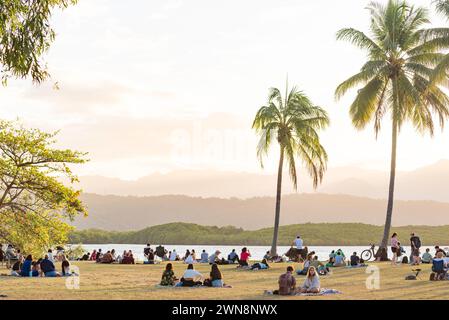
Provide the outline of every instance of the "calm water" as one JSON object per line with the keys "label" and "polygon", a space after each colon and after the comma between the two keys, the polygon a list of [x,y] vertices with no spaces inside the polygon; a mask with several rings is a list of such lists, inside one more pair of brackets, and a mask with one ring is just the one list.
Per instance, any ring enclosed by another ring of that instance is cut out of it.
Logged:
{"label": "calm water", "polygon": [[[194,249],[198,258],[203,250],[206,250],[209,254],[214,253],[217,249],[221,251],[223,257],[227,258],[227,256],[234,248],[238,254],[243,246],[222,246],[200,245],[167,245],[161,244],[169,251],[175,249],[182,259],[187,249],[191,250]],[[121,255],[124,250],[132,250],[134,257],[141,261],[144,260],[143,250],[146,245],[126,244],[87,244],[82,247],[91,253],[95,248],[97,251],[101,248],[103,253],[109,250],[115,249],[117,255]],[[309,246],[309,251],[315,251],[320,260],[327,260],[329,253],[333,250],[342,249],[346,256],[349,257],[353,252],[357,252],[358,256],[363,250],[368,249],[368,246],[343,246],[339,247],[327,246]],[[248,246],[247,248],[250,250],[253,260],[261,260],[265,254],[270,248],[270,246]],[[284,254],[289,250],[290,246],[278,246],[278,254]],[[422,246],[421,253],[423,253],[427,247],[431,249],[432,255],[434,251],[433,246]],[[404,247],[408,256],[410,253],[410,247]],[[157,245],[152,245],[153,250]],[[447,246],[440,246],[441,248],[445,248]],[[388,255],[392,255],[390,251]]]}

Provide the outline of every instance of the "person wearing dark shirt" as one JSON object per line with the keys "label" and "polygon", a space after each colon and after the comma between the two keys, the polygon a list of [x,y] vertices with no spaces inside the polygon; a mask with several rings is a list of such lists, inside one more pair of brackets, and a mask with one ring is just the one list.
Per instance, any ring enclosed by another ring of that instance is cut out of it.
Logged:
{"label": "person wearing dark shirt", "polygon": [[359,265],[360,261],[360,258],[358,257],[356,252],[353,252],[353,254],[350,258],[350,262],[351,266],[355,266]]}
{"label": "person wearing dark shirt", "polygon": [[46,255],[44,259],[41,262],[40,267],[41,265],[41,270],[46,277],[56,277],[60,275],[56,272],[56,269],[53,263],[53,262],[50,261],[48,255]]}
{"label": "person wearing dark shirt", "polygon": [[435,253],[435,257],[436,257],[438,252],[442,252],[444,257],[448,256],[447,255],[445,251],[438,246],[436,246],[434,247],[436,252]]}
{"label": "person wearing dark shirt", "polygon": [[420,252],[421,242],[420,238],[413,233],[411,233],[410,236],[411,236],[410,240],[411,248],[411,254],[413,259],[412,262],[413,265],[419,265],[420,263]]}
{"label": "person wearing dark shirt", "polygon": [[35,270],[32,270],[32,264],[33,262],[32,255],[28,255],[25,260],[22,266],[22,268],[20,274],[23,277],[28,277],[32,276],[35,277],[39,276],[39,272]]}

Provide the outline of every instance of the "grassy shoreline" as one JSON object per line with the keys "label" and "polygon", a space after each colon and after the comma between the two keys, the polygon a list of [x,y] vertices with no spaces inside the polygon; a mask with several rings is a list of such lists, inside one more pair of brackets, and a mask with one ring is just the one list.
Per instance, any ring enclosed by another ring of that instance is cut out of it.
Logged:
{"label": "grassy shoreline", "polygon": [[[252,231],[230,226],[226,227],[206,226],[187,223],[172,223],[150,227],[136,231],[126,231],[122,232],[93,229],[72,232],[69,238],[69,243],[98,244],[104,244],[113,243],[117,244],[144,243],[169,243],[175,245],[239,245],[266,246],[271,244],[273,228],[266,228]],[[371,243],[379,243],[384,227],[358,223],[308,223],[304,224],[281,226],[279,232],[279,245],[289,246],[298,233],[312,246],[366,246]],[[421,237],[423,245],[445,244],[448,242],[449,226],[403,226],[392,228],[391,232],[397,232],[403,244],[407,245],[410,233],[414,232]]]}
{"label": "grassy shoreline", "polygon": [[[279,275],[284,272],[288,265],[293,265],[296,270],[301,264],[293,263],[272,264],[270,270],[252,271],[245,271],[236,269],[235,265],[220,266],[225,282],[232,285],[232,289],[202,288],[160,288],[156,286],[159,282],[165,263],[157,265],[105,265],[92,262],[73,262],[71,266],[78,266],[80,275],[79,289],[68,289],[65,284],[73,279],[67,278],[34,278],[0,277],[0,292],[8,296],[3,299],[84,300],[98,299],[105,300],[131,299],[148,300],[175,300],[179,299],[192,300],[208,299],[212,300],[247,299],[263,299],[276,300],[281,299],[298,300],[315,300],[319,299],[334,300],[362,300],[395,299],[399,300],[420,299],[446,299],[449,295],[449,287],[446,281],[436,282],[429,281],[430,265],[424,265],[420,266],[423,270],[419,280],[413,281],[407,281],[403,278],[411,272],[412,267],[408,265],[402,265],[394,267],[389,263],[370,263],[370,266],[377,268],[380,277],[379,288],[375,290],[371,290],[366,287],[366,282],[373,273],[367,273],[365,268],[352,269],[342,268],[334,268],[332,274],[321,278],[321,287],[340,290],[343,294],[328,296],[308,297],[298,296],[288,297],[268,296],[263,294],[264,290],[276,289]],[[175,275],[181,276],[187,265],[178,262],[173,264]],[[210,270],[210,265],[196,265],[196,269],[207,276]],[[304,277],[296,276],[298,284],[302,284]],[[0,266],[0,274],[5,274],[7,270]],[[56,268],[60,269],[59,262]]]}

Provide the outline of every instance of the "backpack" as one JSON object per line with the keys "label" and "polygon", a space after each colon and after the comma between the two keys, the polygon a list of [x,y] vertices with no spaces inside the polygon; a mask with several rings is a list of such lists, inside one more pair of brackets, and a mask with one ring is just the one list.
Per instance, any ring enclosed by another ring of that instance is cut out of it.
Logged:
{"label": "backpack", "polygon": [[402,260],[403,265],[404,264],[408,264],[409,260],[408,262],[408,257],[406,256],[404,256]]}

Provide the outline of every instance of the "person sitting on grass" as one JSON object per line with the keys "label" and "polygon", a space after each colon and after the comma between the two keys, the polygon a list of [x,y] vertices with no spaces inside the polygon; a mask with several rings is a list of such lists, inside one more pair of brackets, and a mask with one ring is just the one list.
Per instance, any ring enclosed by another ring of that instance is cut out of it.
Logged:
{"label": "person sitting on grass", "polygon": [[314,252],[312,252],[307,255],[306,259],[303,264],[303,268],[296,271],[297,275],[306,275],[311,264],[313,257]]}
{"label": "person sitting on grass", "polygon": [[271,256],[270,251],[267,251],[263,258],[263,259],[270,260],[271,258]]}
{"label": "person sitting on grass", "polygon": [[150,249],[147,255],[147,259],[148,259],[147,263],[150,264],[155,264],[155,255],[153,250],[151,249]]}
{"label": "person sitting on grass", "polygon": [[97,250],[96,252],[95,248],[90,256],[89,260],[92,261],[96,261],[97,254]]}
{"label": "person sitting on grass", "polygon": [[251,266],[251,270],[258,270],[269,269],[269,265],[267,261],[267,259],[264,259],[260,262],[255,263]]}
{"label": "person sitting on grass", "polygon": [[11,276],[21,276],[21,271],[24,260],[23,257],[20,257],[13,265],[11,269]]}
{"label": "person sitting on grass", "polygon": [[61,271],[61,275],[66,277],[68,276],[72,276],[70,268],[70,263],[66,258],[64,254],[62,258]]}
{"label": "person sitting on grass", "polygon": [[99,249],[96,255],[95,259],[97,263],[101,263],[101,260],[103,256],[102,249]]}
{"label": "person sitting on grass", "polygon": [[326,275],[330,272],[329,268],[325,266],[321,261],[320,263],[318,256],[314,256],[309,266],[314,266],[317,271],[319,275]]}
{"label": "person sitting on grass", "polygon": [[293,275],[294,268],[292,266],[288,266],[287,269],[286,273],[282,274],[279,278],[278,282],[279,286],[279,290],[277,290],[273,291],[273,294],[284,295],[294,295],[296,291],[296,280],[294,276]]}
{"label": "person sitting on grass", "polygon": [[437,257],[438,252],[442,252],[444,257],[445,257],[447,256],[445,251],[438,246],[433,247],[435,248],[435,257]]}
{"label": "person sitting on grass", "polygon": [[176,278],[174,274],[173,267],[172,263],[167,263],[165,270],[162,275],[160,286],[174,286],[176,283],[178,279]]}
{"label": "person sitting on grass", "polygon": [[176,284],[176,286],[190,287],[203,285],[202,284],[203,279],[204,281],[204,276],[199,272],[195,270],[193,264],[189,264],[186,271],[184,273],[179,283]]}
{"label": "person sitting on grass", "polygon": [[221,253],[221,251],[220,250],[216,250],[215,253],[211,254],[209,257],[209,264],[211,265],[218,262],[219,260],[219,256]]}
{"label": "person sitting on grass", "polygon": [[185,254],[182,259],[184,261],[189,255],[190,257],[190,251],[187,249]]}
{"label": "person sitting on grass", "polygon": [[179,261],[179,256],[178,256],[176,251],[174,248],[173,251],[170,253],[169,258],[170,261]]}
{"label": "person sitting on grass", "polygon": [[432,270],[435,274],[431,274],[431,280],[445,280],[447,276],[447,264],[445,263],[444,256],[442,252],[437,252],[437,257],[432,260]]}
{"label": "person sitting on grass", "polygon": [[353,252],[353,254],[350,258],[350,265],[353,266],[358,266],[361,264],[361,260],[360,257],[357,256],[357,252]]}
{"label": "person sitting on grass", "polygon": [[191,251],[187,250],[186,255],[184,259],[184,263],[188,264],[192,264],[197,262],[196,261],[193,256],[190,252]]}
{"label": "person sitting on grass", "polygon": [[430,249],[428,248],[426,248],[425,252],[423,254],[421,259],[422,263],[426,264],[430,264],[432,260],[432,255],[430,253]]}
{"label": "person sitting on grass", "polygon": [[40,263],[40,267],[42,271],[42,272],[45,276],[46,277],[59,277],[60,275],[60,274],[56,272],[56,269],[53,262],[49,260],[48,254],[47,256],[46,254],[44,258]]}
{"label": "person sitting on grass", "polygon": [[32,271],[32,266],[33,260],[32,255],[28,255],[22,265],[20,276],[25,277],[35,277],[39,276],[39,273],[36,271]]}
{"label": "person sitting on grass", "polygon": [[233,264],[237,262],[237,263],[239,262],[239,258],[237,253],[236,253],[235,249],[232,249],[231,253],[228,256],[228,260],[230,264]]}
{"label": "person sitting on grass", "polygon": [[102,257],[100,261],[101,263],[105,264],[109,264],[113,263],[113,257],[110,251],[107,251]]}
{"label": "person sitting on grass", "polygon": [[204,283],[204,285],[218,288],[226,287],[230,287],[226,285],[225,285],[223,281],[223,277],[221,272],[219,269],[217,264],[213,264],[211,267],[210,278],[205,280]]}
{"label": "person sitting on grass", "polygon": [[244,248],[242,248],[239,261],[239,266],[243,267],[247,267],[249,266],[248,262],[251,255],[249,251],[245,246]]}
{"label": "person sitting on grass", "polygon": [[53,253],[51,249],[49,249],[47,253],[48,258],[50,261],[54,263],[55,262],[54,259]]}
{"label": "person sitting on grass", "polygon": [[299,290],[300,293],[319,293],[320,291],[320,280],[317,272],[316,271],[315,267],[311,266],[310,266],[308,270],[306,278],[303,284]]}
{"label": "person sitting on grass", "polygon": [[345,259],[345,258],[341,251],[337,251],[335,256],[335,260],[333,264],[333,267],[341,267],[346,266]]}
{"label": "person sitting on grass", "polygon": [[122,260],[122,264],[135,264],[135,262],[132,251],[130,249],[123,258]]}
{"label": "person sitting on grass", "polygon": [[201,254],[201,258],[200,263],[208,263],[208,260],[209,256],[207,252],[205,251],[207,250],[203,250]]}

